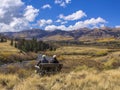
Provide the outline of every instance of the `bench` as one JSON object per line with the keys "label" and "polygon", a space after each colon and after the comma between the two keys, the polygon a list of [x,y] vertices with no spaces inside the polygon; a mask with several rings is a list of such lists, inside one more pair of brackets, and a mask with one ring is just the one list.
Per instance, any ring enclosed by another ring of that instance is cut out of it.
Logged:
{"label": "bench", "polygon": [[36,74],[37,73],[41,75],[47,75],[56,73],[61,71],[61,70],[63,66],[63,64],[53,63],[42,63],[40,64],[38,65],[40,66],[35,66],[36,70]]}

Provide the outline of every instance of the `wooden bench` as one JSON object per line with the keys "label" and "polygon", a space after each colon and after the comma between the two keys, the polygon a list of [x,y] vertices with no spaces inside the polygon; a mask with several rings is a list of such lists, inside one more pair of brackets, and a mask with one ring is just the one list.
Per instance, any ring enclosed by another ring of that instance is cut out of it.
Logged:
{"label": "wooden bench", "polygon": [[42,63],[40,64],[38,65],[40,66],[36,66],[36,72],[41,75],[45,75],[46,74],[47,75],[56,73],[61,71],[61,70],[63,66],[63,64],[53,63]]}

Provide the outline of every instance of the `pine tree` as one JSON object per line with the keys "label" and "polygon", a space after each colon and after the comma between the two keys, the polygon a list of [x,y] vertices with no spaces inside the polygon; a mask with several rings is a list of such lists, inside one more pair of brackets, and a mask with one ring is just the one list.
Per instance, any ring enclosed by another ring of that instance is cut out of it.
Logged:
{"label": "pine tree", "polygon": [[5,39],[1,38],[1,42],[4,42],[4,40]]}
{"label": "pine tree", "polygon": [[14,48],[17,48],[17,44],[16,41],[14,46],[16,47]]}
{"label": "pine tree", "polygon": [[14,40],[12,38],[11,41],[10,45],[13,46],[13,44]]}

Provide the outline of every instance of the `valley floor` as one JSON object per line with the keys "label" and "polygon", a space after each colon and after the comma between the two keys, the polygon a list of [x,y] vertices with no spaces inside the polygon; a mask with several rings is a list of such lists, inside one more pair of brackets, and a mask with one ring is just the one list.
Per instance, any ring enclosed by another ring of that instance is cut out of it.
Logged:
{"label": "valley floor", "polygon": [[[0,90],[120,90],[120,50],[118,49],[111,49],[100,47],[93,47],[83,46],[85,47],[77,46],[66,46],[58,48],[56,51],[48,51],[43,53],[49,56],[51,56],[55,54],[58,56],[58,59],[64,66],[61,72],[55,75],[46,76],[42,77],[34,73],[34,68],[30,69],[36,64],[34,61],[27,64],[27,67],[25,68],[26,69],[15,66],[12,65],[7,67],[7,69],[9,72],[9,73],[4,71],[0,72]],[[0,48],[1,50],[4,48]]]}

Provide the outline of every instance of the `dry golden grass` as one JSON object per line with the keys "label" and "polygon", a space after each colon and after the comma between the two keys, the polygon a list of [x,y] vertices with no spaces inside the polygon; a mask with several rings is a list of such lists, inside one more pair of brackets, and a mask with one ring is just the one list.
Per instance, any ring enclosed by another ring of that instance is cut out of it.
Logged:
{"label": "dry golden grass", "polygon": [[111,52],[115,52],[117,50],[113,49],[102,48],[94,47],[90,47],[84,46],[86,47],[80,46],[64,46],[59,48],[55,51],[47,51],[46,54],[49,55],[57,54],[58,56],[63,55],[70,55],[70,57],[77,56],[75,55],[86,56],[95,56],[93,57],[98,56],[104,56]]}
{"label": "dry golden grass", "polygon": [[109,37],[111,38],[106,38],[98,39],[97,42],[107,42],[111,41],[115,41],[117,40],[113,37]]}
{"label": "dry golden grass", "polygon": [[[94,47],[85,47],[71,46],[67,47],[68,46],[59,48],[55,51],[50,52],[48,51],[44,54],[50,55],[57,54],[58,58],[60,61],[60,62],[64,64],[64,66],[61,73],[55,75],[40,77],[40,76],[33,73],[34,74],[30,75],[26,78],[22,77],[24,78],[22,79],[19,77],[20,75],[11,75],[0,74],[0,82],[1,80],[4,81],[0,83],[0,90],[5,90],[13,88],[11,89],[15,90],[120,90],[120,68],[113,69],[113,63],[116,62],[120,62],[120,51],[118,50],[113,49],[109,49]],[[23,75],[23,77],[25,72],[23,69],[19,71],[19,74]],[[3,83],[3,82],[7,83],[5,86]],[[101,71],[101,68],[105,68],[103,69]],[[10,82],[5,82],[8,81]]]}
{"label": "dry golden grass", "polygon": [[[90,68],[90,67],[92,68],[101,69],[99,70],[104,69],[110,69],[118,67],[120,64],[119,65],[120,61],[120,50],[118,49],[110,49],[99,47],[93,47],[83,46],[85,47],[81,46],[66,46],[58,48],[56,51],[49,52],[48,50],[45,54],[47,55],[51,55],[52,56],[53,54],[57,54],[58,58],[60,61],[60,62],[64,64],[63,72],[64,71],[70,71],[76,69],[77,67],[80,68],[79,66],[83,66],[85,65]],[[113,67],[114,62],[116,64],[117,63],[116,67],[115,65]]]}
{"label": "dry golden grass", "polygon": [[[16,76],[18,75],[0,75],[0,81],[3,81],[0,84],[0,90],[7,90],[9,88],[13,88],[13,90],[120,90],[120,69],[115,69],[117,70],[110,70],[99,72],[94,70],[90,71],[85,71],[71,72],[66,74],[64,73],[59,74],[55,75],[51,75],[50,77],[47,76],[41,77],[35,74],[23,80],[21,80]],[[6,84],[4,87],[3,82],[7,83]]]}
{"label": "dry golden grass", "polygon": [[37,56],[37,54],[33,52],[31,52],[25,53],[24,51],[20,52],[22,51],[18,49],[13,46],[10,45],[10,41],[6,42],[0,43],[0,61],[6,63],[11,62],[9,63],[19,61],[29,60],[32,60],[36,58]]}
{"label": "dry golden grass", "polygon": [[43,39],[47,40],[48,41],[50,40],[59,41],[57,40],[61,41],[74,40],[74,38],[70,36],[66,36],[58,35],[53,35],[55,36],[44,37]]}
{"label": "dry golden grass", "polygon": [[6,42],[0,43],[0,55],[3,56],[8,56],[9,55],[18,53],[20,50],[17,49],[10,45],[10,41],[9,40],[6,44]]}
{"label": "dry golden grass", "polygon": [[58,49],[57,49],[55,53],[57,53],[65,55],[90,55],[90,56],[94,55],[98,56],[96,55],[100,56],[98,55],[103,55],[108,53],[109,49],[103,49],[105,48],[101,49],[103,48],[91,47],[81,47],[77,46],[79,47],[75,46],[77,47],[73,46],[68,46],[70,47],[62,47]]}
{"label": "dry golden grass", "polygon": [[5,90],[12,89],[13,88],[15,84],[17,84],[20,80],[17,75],[9,74],[10,75],[0,74],[0,90]]}

